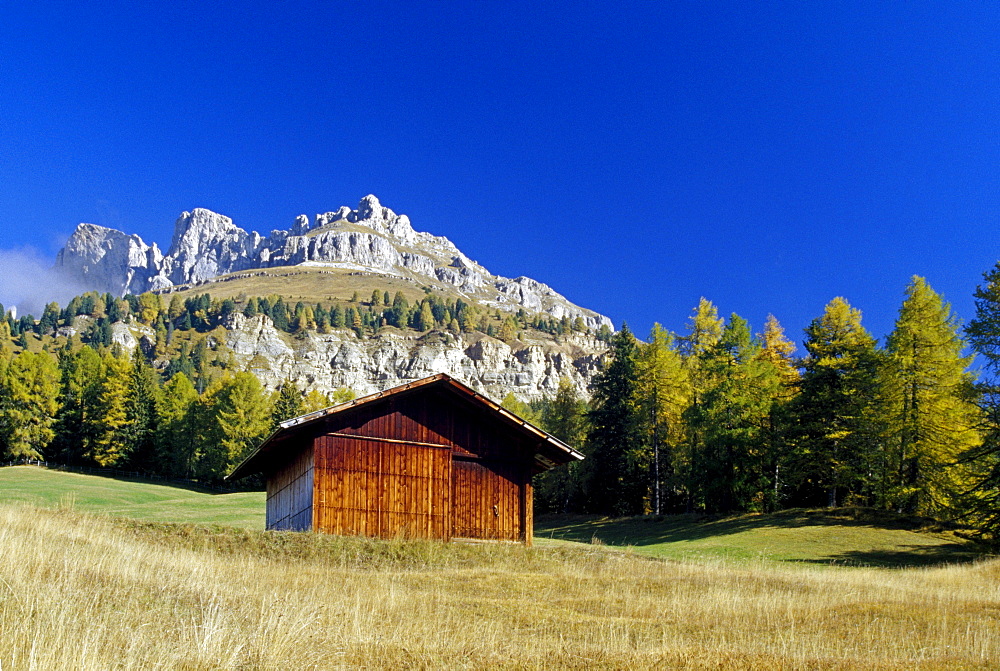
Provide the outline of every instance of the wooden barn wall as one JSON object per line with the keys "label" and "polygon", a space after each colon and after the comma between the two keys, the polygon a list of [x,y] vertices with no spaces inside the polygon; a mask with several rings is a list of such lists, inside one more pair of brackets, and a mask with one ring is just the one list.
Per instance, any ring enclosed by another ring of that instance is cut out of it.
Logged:
{"label": "wooden barn wall", "polygon": [[[323,430],[336,435],[318,439],[317,464],[316,529],[335,533],[389,536],[403,533],[421,536],[530,541],[532,529],[531,484],[534,444],[483,410],[457,399],[447,391],[430,390],[367,405],[345,416],[331,416]],[[344,436],[377,437],[406,442],[406,444],[356,440]],[[356,462],[348,456],[352,450],[335,450],[336,440],[354,447]],[[377,475],[382,464],[389,464],[394,470],[382,479]],[[431,476],[414,476],[431,468]],[[436,449],[427,445],[440,445],[447,449]]]}
{"label": "wooden barn wall", "polygon": [[323,436],[316,439],[316,458],[315,529],[329,533],[386,537],[450,538],[451,450],[410,444],[339,436]]}
{"label": "wooden barn wall", "polygon": [[453,462],[453,514],[452,537],[497,540],[524,540],[523,487],[518,481],[519,475],[517,468],[509,464],[456,457]]}
{"label": "wooden barn wall", "polygon": [[533,450],[524,437],[483,411],[460,401],[446,391],[430,390],[424,393],[417,393],[399,398],[390,398],[381,403],[372,403],[347,416],[331,416],[327,431],[366,436],[374,436],[449,446],[457,453],[493,460],[530,465],[533,457]]}
{"label": "wooden barn wall", "polygon": [[266,493],[266,528],[276,530],[307,530],[312,529],[314,477],[313,451],[308,441],[297,455],[278,469],[267,478]]}

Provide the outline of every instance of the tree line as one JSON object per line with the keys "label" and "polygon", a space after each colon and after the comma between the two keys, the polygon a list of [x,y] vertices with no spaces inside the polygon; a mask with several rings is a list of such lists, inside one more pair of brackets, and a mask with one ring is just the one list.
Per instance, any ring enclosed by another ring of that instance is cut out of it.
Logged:
{"label": "tree line", "polygon": [[[536,492],[538,510],[628,515],[645,513],[770,511],[795,506],[863,505],[1000,527],[1000,263],[976,291],[976,316],[964,330],[948,304],[919,276],[906,289],[893,332],[881,344],[862,325],[860,311],[838,296],[805,328],[802,358],[773,315],[757,335],[739,314],[723,319],[710,301],[701,299],[682,334],[655,325],[646,341],[638,340],[626,326],[612,336],[604,368],[594,379],[589,404],[564,380],[554,398],[527,406],[509,395],[504,404],[584,452],[587,460],[539,476]],[[290,306],[277,297],[215,300],[206,295],[168,301],[152,294],[114,298],[106,294],[84,294],[63,308],[51,303],[40,320],[8,316],[0,321],[0,448],[8,458],[49,458],[72,464],[123,467],[207,481],[219,481],[282,420],[351,397],[348,389],[331,398],[313,391],[307,395],[287,381],[277,392],[267,393],[255,376],[220,358],[206,338],[171,343],[175,331],[208,332],[237,312],[290,317],[285,329],[315,328],[344,306]],[[411,320],[428,310],[435,325],[481,309],[431,296],[413,303],[375,291],[367,311],[378,301],[383,319]],[[103,335],[102,323],[130,319],[152,326],[157,338],[129,355]],[[85,333],[51,353],[28,345],[28,333],[52,333],[81,314],[89,317]],[[974,352],[982,356],[979,376],[969,369]],[[511,320],[541,320],[518,314]]]}
{"label": "tree line", "polygon": [[[109,293],[91,292],[72,298],[64,308],[55,302],[47,304],[40,319],[26,314],[17,319],[0,308],[8,330],[22,348],[28,348],[28,333],[43,336],[55,333],[59,327],[70,327],[77,316],[92,318],[81,339],[86,343],[111,346],[111,324],[131,320],[154,328],[157,351],[162,353],[171,342],[174,331],[196,331],[204,333],[228,322],[234,314],[241,313],[248,318],[266,314],[277,330],[297,336],[310,331],[325,333],[338,328],[352,329],[360,337],[371,335],[386,326],[423,332],[432,329],[449,330],[455,333],[481,332],[505,341],[517,340],[527,328],[555,335],[591,332],[580,317],[556,319],[541,313],[531,314],[522,309],[509,314],[498,309],[490,311],[461,299],[442,297],[425,288],[423,298],[411,302],[400,290],[391,299],[388,291],[375,289],[366,302],[355,292],[349,300],[311,303],[300,301],[293,304],[278,296],[213,299],[208,293],[186,297],[174,293],[167,302],[162,295],[151,293],[116,297]],[[592,334],[606,341],[611,338],[610,328],[603,326]]]}
{"label": "tree line", "polygon": [[353,398],[353,393],[343,388],[330,396],[314,390],[304,394],[294,383],[287,381],[276,391],[269,394],[251,372],[226,373],[200,393],[185,372],[177,372],[165,381],[137,347],[130,356],[118,346],[109,347],[87,344],[75,349],[68,345],[56,353],[24,351],[14,354],[4,338],[0,336],[0,449],[7,459],[48,459],[68,464],[120,468],[217,483],[271,433],[280,421]]}
{"label": "tree line", "polygon": [[[655,325],[647,341],[639,341],[626,326],[613,336],[607,365],[594,379],[590,404],[576,397],[570,384],[561,385],[555,399],[529,407],[508,397],[506,405],[537,420],[548,431],[584,451],[585,462],[538,476],[535,502],[538,510],[626,515],[699,511],[722,513],[804,507],[858,505],[1000,528],[1000,263],[976,291],[976,317],[963,329],[950,307],[922,277],[914,277],[907,288],[893,332],[881,344],[863,327],[861,312],[838,296],[805,328],[802,358],[773,315],[757,335],[739,314],[723,319],[710,301],[702,298],[681,335]],[[970,369],[974,353],[982,356],[979,374]]]}

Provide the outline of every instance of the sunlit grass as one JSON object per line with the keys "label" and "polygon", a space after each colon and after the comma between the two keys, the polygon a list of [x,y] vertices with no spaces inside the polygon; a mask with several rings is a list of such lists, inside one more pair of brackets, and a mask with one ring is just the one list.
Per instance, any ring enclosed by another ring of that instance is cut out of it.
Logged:
{"label": "sunlit grass", "polygon": [[745,668],[929,669],[996,668],[1000,663],[1000,564],[994,561],[923,569],[832,568],[756,560],[683,562],[655,560],[607,547],[526,548],[519,546],[371,540],[130,521],[75,512],[0,505],[0,664],[6,669],[577,668]]}
{"label": "sunlit grass", "polygon": [[131,480],[50,470],[31,466],[0,467],[0,503],[19,502],[41,507],[70,507],[82,511],[149,520],[203,524],[220,524],[247,528],[264,529],[265,497],[263,492],[216,493],[209,490],[141,480]]}
{"label": "sunlit grass", "polygon": [[846,508],[834,510],[791,510],[770,514],[748,514],[723,517],[696,515],[670,515],[615,519],[596,516],[540,516],[535,525],[536,543],[560,540],[632,547],[637,553],[659,558],[682,559],[760,559],[827,564],[884,566],[889,567],[931,565],[969,562],[982,556],[984,550],[955,531],[925,518],[913,518],[865,509]]}

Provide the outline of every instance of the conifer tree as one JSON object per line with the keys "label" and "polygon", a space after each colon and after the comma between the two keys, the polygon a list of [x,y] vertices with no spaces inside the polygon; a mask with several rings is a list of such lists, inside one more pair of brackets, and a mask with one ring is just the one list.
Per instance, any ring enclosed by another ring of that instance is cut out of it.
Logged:
{"label": "conifer tree", "polygon": [[122,433],[129,466],[136,469],[147,471],[157,471],[155,440],[158,427],[157,404],[160,392],[159,379],[155,371],[143,357],[140,348],[136,346],[131,361],[131,373],[126,400],[126,422]]}
{"label": "conifer tree", "polygon": [[791,428],[791,403],[799,392],[801,380],[801,374],[793,354],[796,348],[794,343],[785,336],[783,327],[773,315],[768,315],[763,332],[760,336],[761,348],[759,356],[773,366],[778,376],[780,384],[773,398],[768,425],[763,438],[766,448],[766,469],[772,481],[765,507],[768,511],[780,508],[784,495],[784,472],[790,455],[789,451],[793,438]]}
{"label": "conifer tree", "polygon": [[95,411],[89,420],[92,427],[93,440],[83,456],[101,467],[113,467],[122,464],[127,457],[128,441],[126,436],[129,418],[127,409],[132,368],[131,361],[123,357],[118,357],[106,350],[102,355],[102,375],[96,389],[96,404]]}
{"label": "conifer tree", "polygon": [[275,430],[281,422],[304,414],[303,394],[296,384],[290,380],[285,380],[280,387],[273,395],[271,419],[271,431]]}
{"label": "conifer tree", "polygon": [[678,493],[683,486],[676,476],[676,460],[685,435],[683,414],[690,402],[691,391],[689,374],[680,355],[674,347],[674,336],[656,322],[651,330],[649,342],[640,346],[637,370],[639,379],[640,409],[645,435],[650,447],[652,490],[651,508],[654,514],[662,514],[667,504],[668,492]]}
{"label": "conifer tree", "polygon": [[727,323],[717,343],[701,354],[701,368],[705,380],[700,403],[689,410],[689,421],[699,431],[703,441],[702,449],[694,455],[695,482],[702,505],[709,511],[762,510],[769,491],[764,439],[772,403],[780,384],[777,371],[771,363],[760,356],[761,345],[752,337],[747,322],[734,313]]}
{"label": "conifer tree", "polygon": [[53,358],[45,353],[22,352],[4,366],[4,374],[0,382],[0,429],[5,437],[6,458],[18,458],[40,459],[46,456],[47,449],[54,436],[53,426],[57,409],[59,370]]}
{"label": "conifer tree", "polygon": [[957,509],[960,493],[970,488],[969,473],[958,464],[959,456],[977,445],[978,409],[971,401],[972,376],[967,370],[973,358],[962,354],[965,344],[958,332],[958,323],[950,308],[922,277],[915,276],[908,287],[895,329],[889,337],[887,349],[892,358],[894,390],[891,412],[892,429],[889,461],[888,504],[903,512],[938,516]]}
{"label": "conifer tree", "polygon": [[176,477],[193,478],[196,472],[198,427],[198,418],[195,411],[195,406],[198,400],[198,393],[189,378],[182,372],[178,372],[165,385],[157,403],[157,420],[158,428],[155,445],[159,469],[166,474]]}
{"label": "conifer tree", "polygon": [[826,307],[823,316],[813,320],[806,330],[805,347],[809,355],[805,360],[800,394],[796,397],[793,409],[797,431],[795,447],[790,457],[790,467],[799,486],[800,503],[819,504],[824,491],[827,506],[834,507],[852,495],[870,503],[873,496],[871,472],[875,469],[884,444],[884,415],[881,411],[879,401],[885,367],[885,358],[876,348],[876,341],[861,324],[861,311],[851,307],[845,299],[836,296]]}
{"label": "conifer tree", "polygon": [[142,294],[138,298],[138,302],[139,308],[137,316],[141,323],[149,325],[153,324],[157,319],[162,311],[162,302],[161,297],[157,294],[147,292]]}
{"label": "conifer tree", "polygon": [[271,427],[271,409],[268,397],[255,376],[248,372],[241,372],[214,384],[206,391],[201,408],[202,412],[200,421],[204,422],[204,427],[199,437],[201,456],[199,466],[199,477],[214,481],[220,480],[248,455],[267,435]]}
{"label": "conifer tree", "polygon": [[604,369],[593,378],[592,410],[587,414],[590,426],[587,438],[586,480],[588,493],[588,507],[591,512],[616,515],[634,515],[644,512],[648,480],[645,476],[648,459],[642,434],[639,404],[637,359],[638,343],[626,324],[612,337],[610,360]]}
{"label": "conifer tree", "polygon": [[[586,418],[587,404],[580,399],[572,382],[564,376],[560,380],[556,396],[552,400],[544,404],[540,419],[541,427],[549,433],[577,450],[581,450],[586,436]],[[581,462],[575,460],[563,466],[544,472],[535,477],[535,494],[536,508],[541,512],[558,512],[563,513],[582,510],[582,503]]]}
{"label": "conifer tree", "polygon": [[59,396],[59,409],[54,427],[55,434],[52,446],[54,456],[71,464],[79,463],[85,453],[89,451],[95,435],[95,422],[98,412],[98,402],[99,384],[104,374],[100,355],[90,346],[85,345],[73,354],[68,347],[60,352],[59,366],[61,373],[61,380]]}
{"label": "conifer tree", "polygon": [[962,466],[974,470],[975,485],[970,489],[966,504],[975,522],[992,535],[992,540],[995,545],[1000,537],[1000,261],[994,267],[984,273],[984,282],[978,286],[974,294],[976,311],[975,316],[965,329],[969,344],[984,361],[984,374],[976,386],[978,401],[981,411],[981,443],[963,454]]}
{"label": "conifer tree", "polygon": [[[717,343],[722,335],[724,322],[718,315],[718,309],[712,302],[702,297],[687,324],[688,334],[678,338],[678,348],[688,375],[690,395],[689,407],[685,412],[689,415],[697,412],[705,389],[708,383],[703,368],[703,360],[705,353]],[[675,457],[675,467],[687,499],[686,510],[691,511],[694,503],[692,497],[699,486],[697,473],[693,471],[693,466],[703,448],[703,438],[699,425],[685,421],[686,434],[684,442]]]}
{"label": "conifer tree", "polygon": [[423,300],[421,305],[416,326],[418,331],[425,331],[433,328],[435,322],[433,313],[431,309],[430,302],[427,300]]}
{"label": "conifer tree", "polygon": [[53,333],[58,326],[60,315],[60,309],[58,303],[53,302],[46,304],[41,318],[38,324],[38,334],[45,335]]}

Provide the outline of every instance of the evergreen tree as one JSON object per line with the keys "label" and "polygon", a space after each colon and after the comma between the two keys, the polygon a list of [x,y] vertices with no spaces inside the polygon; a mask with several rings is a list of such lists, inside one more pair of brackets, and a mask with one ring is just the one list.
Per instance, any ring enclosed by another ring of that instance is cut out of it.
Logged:
{"label": "evergreen tree", "polygon": [[286,305],[280,297],[273,305],[272,304],[270,315],[275,328],[282,331],[288,331],[289,327],[288,313]]}
{"label": "evergreen tree", "polygon": [[331,315],[331,326],[334,328],[342,328],[346,326],[346,317],[345,312],[342,306],[338,305],[333,308]]}
{"label": "evergreen tree", "polygon": [[157,373],[145,360],[138,346],[133,353],[131,364],[131,374],[126,399],[126,421],[122,434],[129,467],[146,471],[157,471],[155,441],[158,427],[157,404],[160,391]]}
{"label": "evergreen tree", "polygon": [[612,338],[610,360],[605,368],[593,378],[592,410],[587,414],[590,426],[587,438],[586,478],[588,494],[588,508],[595,513],[618,515],[634,515],[644,512],[647,492],[646,467],[648,463],[641,427],[642,423],[639,406],[637,358],[638,343],[627,326],[623,325],[622,329]]}
{"label": "evergreen tree", "polygon": [[652,462],[652,513],[661,514],[668,504],[666,499],[673,493],[679,493],[684,485],[676,478],[677,466],[676,461],[685,436],[683,414],[690,402],[691,391],[689,375],[679,354],[674,347],[674,337],[658,323],[653,326],[648,343],[641,345],[638,360],[638,371],[640,394],[640,407],[645,436],[650,446],[650,455]]}
{"label": "evergreen tree", "polygon": [[158,468],[169,476],[192,478],[196,472],[198,440],[198,418],[195,409],[198,398],[198,393],[189,378],[183,372],[178,372],[165,385],[157,403],[157,420],[158,428],[155,444]]}
{"label": "evergreen tree", "polygon": [[[540,421],[543,429],[577,450],[581,450],[586,436],[586,418],[587,404],[580,399],[572,382],[566,377],[560,379],[555,398],[543,405]],[[584,503],[581,479],[581,462],[574,460],[564,466],[547,471],[535,476],[535,505],[538,512],[557,512],[564,513],[581,510]]]}
{"label": "evergreen tree", "polygon": [[805,359],[800,392],[792,408],[796,425],[796,444],[789,460],[793,478],[799,489],[799,504],[816,505],[824,498],[827,506],[833,507],[848,499],[871,502],[875,471],[884,440],[884,413],[880,412],[879,401],[885,367],[884,357],[877,351],[875,340],[861,324],[861,312],[849,305],[845,299],[837,296],[826,307],[824,313],[807,327],[805,346],[809,356]]}
{"label": "evergreen tree", "polygon": [[38,333],[42,335],[47,335],[53,333],[58,326],[60,315],[60,309],[58,303],[53,302],[47,304],[44,309],[42,316],[38,324]]}
{"label": "evergreen tree", "polygon": [[281,422],[305,414],[303,399],[303,394],[296,384],[290,380],[285,380],[279,388],[273,395],[271,418],[271,431],[276,430]]}
{"label": "evergreen tree", "polygon": [[98,404],[99,384],[104,375],[103,365],[100,355],[88,345],[73,353],[67,348],[61,352],[59,362],[61,381],[59,396],[59,407],[54,428],[53,455],[70,464],[77,464],[90,449],[95,436],[96,422],[98,415]]}
{"label": "evergreen tree", "polygon": [[969,323],[965,331],[969,343],[977,354],[983,358],[983,376],[976,386],[978,399],[981,410],[981,444],[963,453],[962,466],[973,470],[976,484],[971,488],[966,504],[975,522],[991,534],[994,544],[1000,539],[1000,261],[983,275],[984,282],[978,286],[974,294],[976,311],[974,319]]}
{"label": "evergreen tree", "polygon": [[43,459],[54,436],[53,427],[57,410],[59,371],[56,363],[52,357],[45,353],[22,352],[4,366],[4,374],[0,382],[0,427],[5,438],[6,457],[14,459]]}
{"label": "evergreen tree", "polygon": [[694,455],[694,468],[698,497],[705,509],[715,512],[764,509],[769,492],[764,438],[773,400],[780,386],[777,370],[770,362],[760,356],[761,346],[753,337],[745,320],[733,313],[726,325],[718,342],[700,355],[705,384],[701,392],[700,403],[689,410],[689,421],[699,431],[703,441],[702,449]]}

